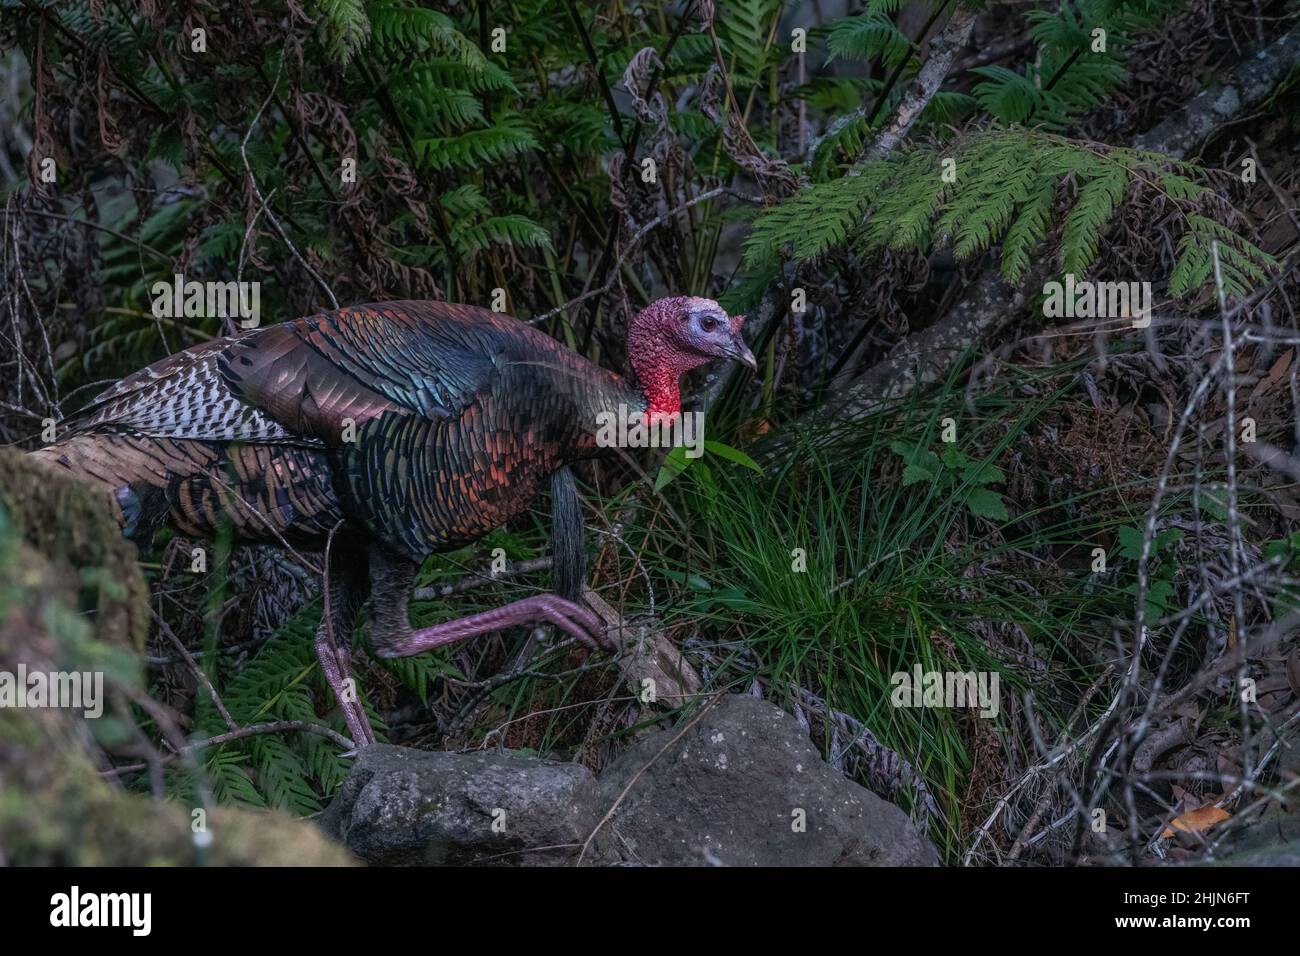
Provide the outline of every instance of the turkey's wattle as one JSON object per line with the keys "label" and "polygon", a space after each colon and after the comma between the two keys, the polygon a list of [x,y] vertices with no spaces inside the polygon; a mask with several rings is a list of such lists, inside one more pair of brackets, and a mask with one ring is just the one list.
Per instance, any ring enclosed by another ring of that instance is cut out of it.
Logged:
{"label": "turkey's wattle", "polygon": [[[374,740],[361,704],[341,692],[349,655],[334,635],[346,635],[359,604],[371,595],[370,637],[381,656],[403,656],[516,624],[547,620],[592,647],[606,640],[599,619],[581,605],[581,516],[568,463],[599,454],[595,438],[598,414],[627,408],[657,416],[680,412],[680,376],[717,356],[756,365],[741,336],[742,317],[729,317],[712,299],[674,297],[658,300],[636,315],[629,330],[629,356],[638,385],[602,369],[523,322],[473,306],[417,301],[384,302],[322,313],[187,349],[118,382],[61,425],[62,440],[32,453],[111,488],[127,536],[146,542],[164,522],[191,536],[211,536],[227,522],[238,540],[324,550],[331,536],[328,611],[317,634],[316,651],[358,746]],[[553,494],[556,594],[530,597],[495,610],[418,630],[410,628],[407,607],[416,570],[427,553],[459,549],[525,511],[547,480]]]}

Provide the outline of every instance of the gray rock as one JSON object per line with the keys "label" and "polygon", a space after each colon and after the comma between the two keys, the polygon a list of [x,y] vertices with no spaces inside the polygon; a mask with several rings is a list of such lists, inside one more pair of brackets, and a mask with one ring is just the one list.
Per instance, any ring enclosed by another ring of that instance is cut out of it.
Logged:
{"label": "gray rock", "polygon": [[1288,814],[1273,810],[1266,813],[1262,818],[1247,825],[1227,839],[1211,860],[1203,861],[1213,865],[1260,867],[1300,867],[1300,814]]}
{"label": "gray rock", "polygon": [[324,830],[368,863],[394,865],[436,864],[538,865],[559,863],[575,855],[597,821],[595,777],[583,766],[515,754],[486,752],[466,754],[422,751],[376,744],[360,752],[350,776],[318,822]]}
{"label": "gray rock", "polygon": [[680,725],[642,738],[610,765],[597,781],[585,767],[510,753],[454,754],[378,745],[364,749],[336,798],[319,820],[323,829],[368,863],[393,865],[438,864],[536,865],[571,862],[609,808],[615,807],[582,860],[585,864],[822,866],[827,865],[937,865],[938,856],[901,810],[843,777],[824,762],[797,721],[776,706],[750,696],[725,696],[683,734]]}
{"label": "gray rock", "polygon": [[[623,798],[594,841],[595,862],[655,865],[838,866],[938,865],[937,854],[900,809],[854,783],[826,764],[796,720],[778,707],[753,697],[731,695],[724,698],[670,746],[680,727],[658,732],[636,743],[601,774],[599,786],[602,811]],[[805,826],[801,833],[795,825],[802,816]]]}

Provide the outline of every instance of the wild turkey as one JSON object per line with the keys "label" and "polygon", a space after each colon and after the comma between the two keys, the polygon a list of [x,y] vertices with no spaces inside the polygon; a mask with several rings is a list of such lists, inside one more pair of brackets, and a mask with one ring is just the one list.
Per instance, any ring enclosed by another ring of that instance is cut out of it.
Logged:
{"label": "wild turkey", "polygon": [[[316,638],[316,652],[358,747],[374,740],[363,707],[343,689],[349,654],[334,638],[348,633],[355,612],[370,594],[370,638],[378,654],[394,658],[518,624],[546,620],[591,647],[605,641],[601,622],[579,603],[584,575],[581,516],[569,463],[597,455],[597,415],[624,409],[660,418],[680,412],[680,376],[716,356],[756,364],[741,336],[742,316],[730,317],[711,299],[674,296],[656,301],[634,317],[627,345],[638,386],[600,368],[526,323],[473,306],[417,301],[386,302],[326,312],[203,344],[168,357],[110,387],[61,427],[62,440],[34,453],[111,488],[127,536],[145,542],[166,521],[188,536],[211,536],[227,521],[240,541],[274,543],[330,553],[326,611]],[[556,594],[533,596],[493,610],[413,632],[406,612],[414,576],[426,554],[462,548],[525,510],[550,477]]]}

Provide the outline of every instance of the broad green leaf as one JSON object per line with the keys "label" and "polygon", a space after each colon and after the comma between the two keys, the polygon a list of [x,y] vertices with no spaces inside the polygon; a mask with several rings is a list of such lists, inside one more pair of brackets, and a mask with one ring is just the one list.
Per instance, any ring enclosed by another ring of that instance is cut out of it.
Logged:
{"label": "broad green leaf", "polygon": [[934,475],[922,466],[914,464],[909,464],[905,466],[902,478],[902,483],[904,487],[923,481],[930,481],[934,479]]}
{"label": "broad green leaf", "polygon": [[987,488],[977,488],[966,498],[966,504],[975,515],[991,519],[1004,521],[1008,520],[1009,516],[1001,495]]}
{"label": "broad green leaf", "polygon": [[955,443],[945,443],[942,458],[943,463],[948,467],[957,470],[965,471],[972,465],[972,461],[969,457],[959,450]]}
{"label": "broad green leaf", "polygon": [[1143,533],[1136,527],[1121,527],[1118,531],[1119,553],[1121,557],[1137,560],[1140,556]]}
{"label": "broad green leaf", "polygon": [[963,469],[963,476],[973,484],[982,485],[998,484],[1004,481],[1005,477],[1000,468],[990,463],[969,462]]}

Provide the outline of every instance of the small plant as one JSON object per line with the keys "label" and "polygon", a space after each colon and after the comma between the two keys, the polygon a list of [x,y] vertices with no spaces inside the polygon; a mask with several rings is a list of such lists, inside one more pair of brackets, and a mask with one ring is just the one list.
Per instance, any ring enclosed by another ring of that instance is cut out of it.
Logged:
{"label": "small plant", "polygon": [[[1182,529],[1172,528],[1156,534],[1152,540],[1149,557],[1151,570],[1147,589],[1145,619],[1150,622],[1158,621],[1166,614],[1175,592],[1175,579],[1178,565],[1172,560],[1160,560],[1162,553],[1167,554],[1170,548],[1183,537]],[[1137,562],[1141,555],[1143,528],[1139,525],[1118,528],[1119,557]],[[1136,581],[1125,589],[1125,593],[1136,597],[1137,586]]]}
{"label": "small plant", "polygon": [[936,489],[951,490],[958,502],[966,507],[974,516],[1007,522],[1009,515],[1001,494],[989,487],[1003,482],[1005,478],[1001,470],[990,462],[977,461],[959,450],[954,444],[945,444],[943,452],[938,454],[922,444],[913,445],[901,440],[890,442],[890,449],[901,458],[904,464],[902,485],[906,487],[922,482],[931,482]]}
{"label": "small plant", "polygon": [[659,491],[688,469],[693,468],[693,472],[699,480],[706,493],[711,495],[716,494],[717,484],[710,467],[705,463],[704,458],[710,456],[739,464],[762,475],[762,469],[752,458],[732,446],[716,441],[706,440],[703,444],[705,454],[697,458],[688,457],[684,446],[674,447],[664,459],[655,481],[655,490]]}

